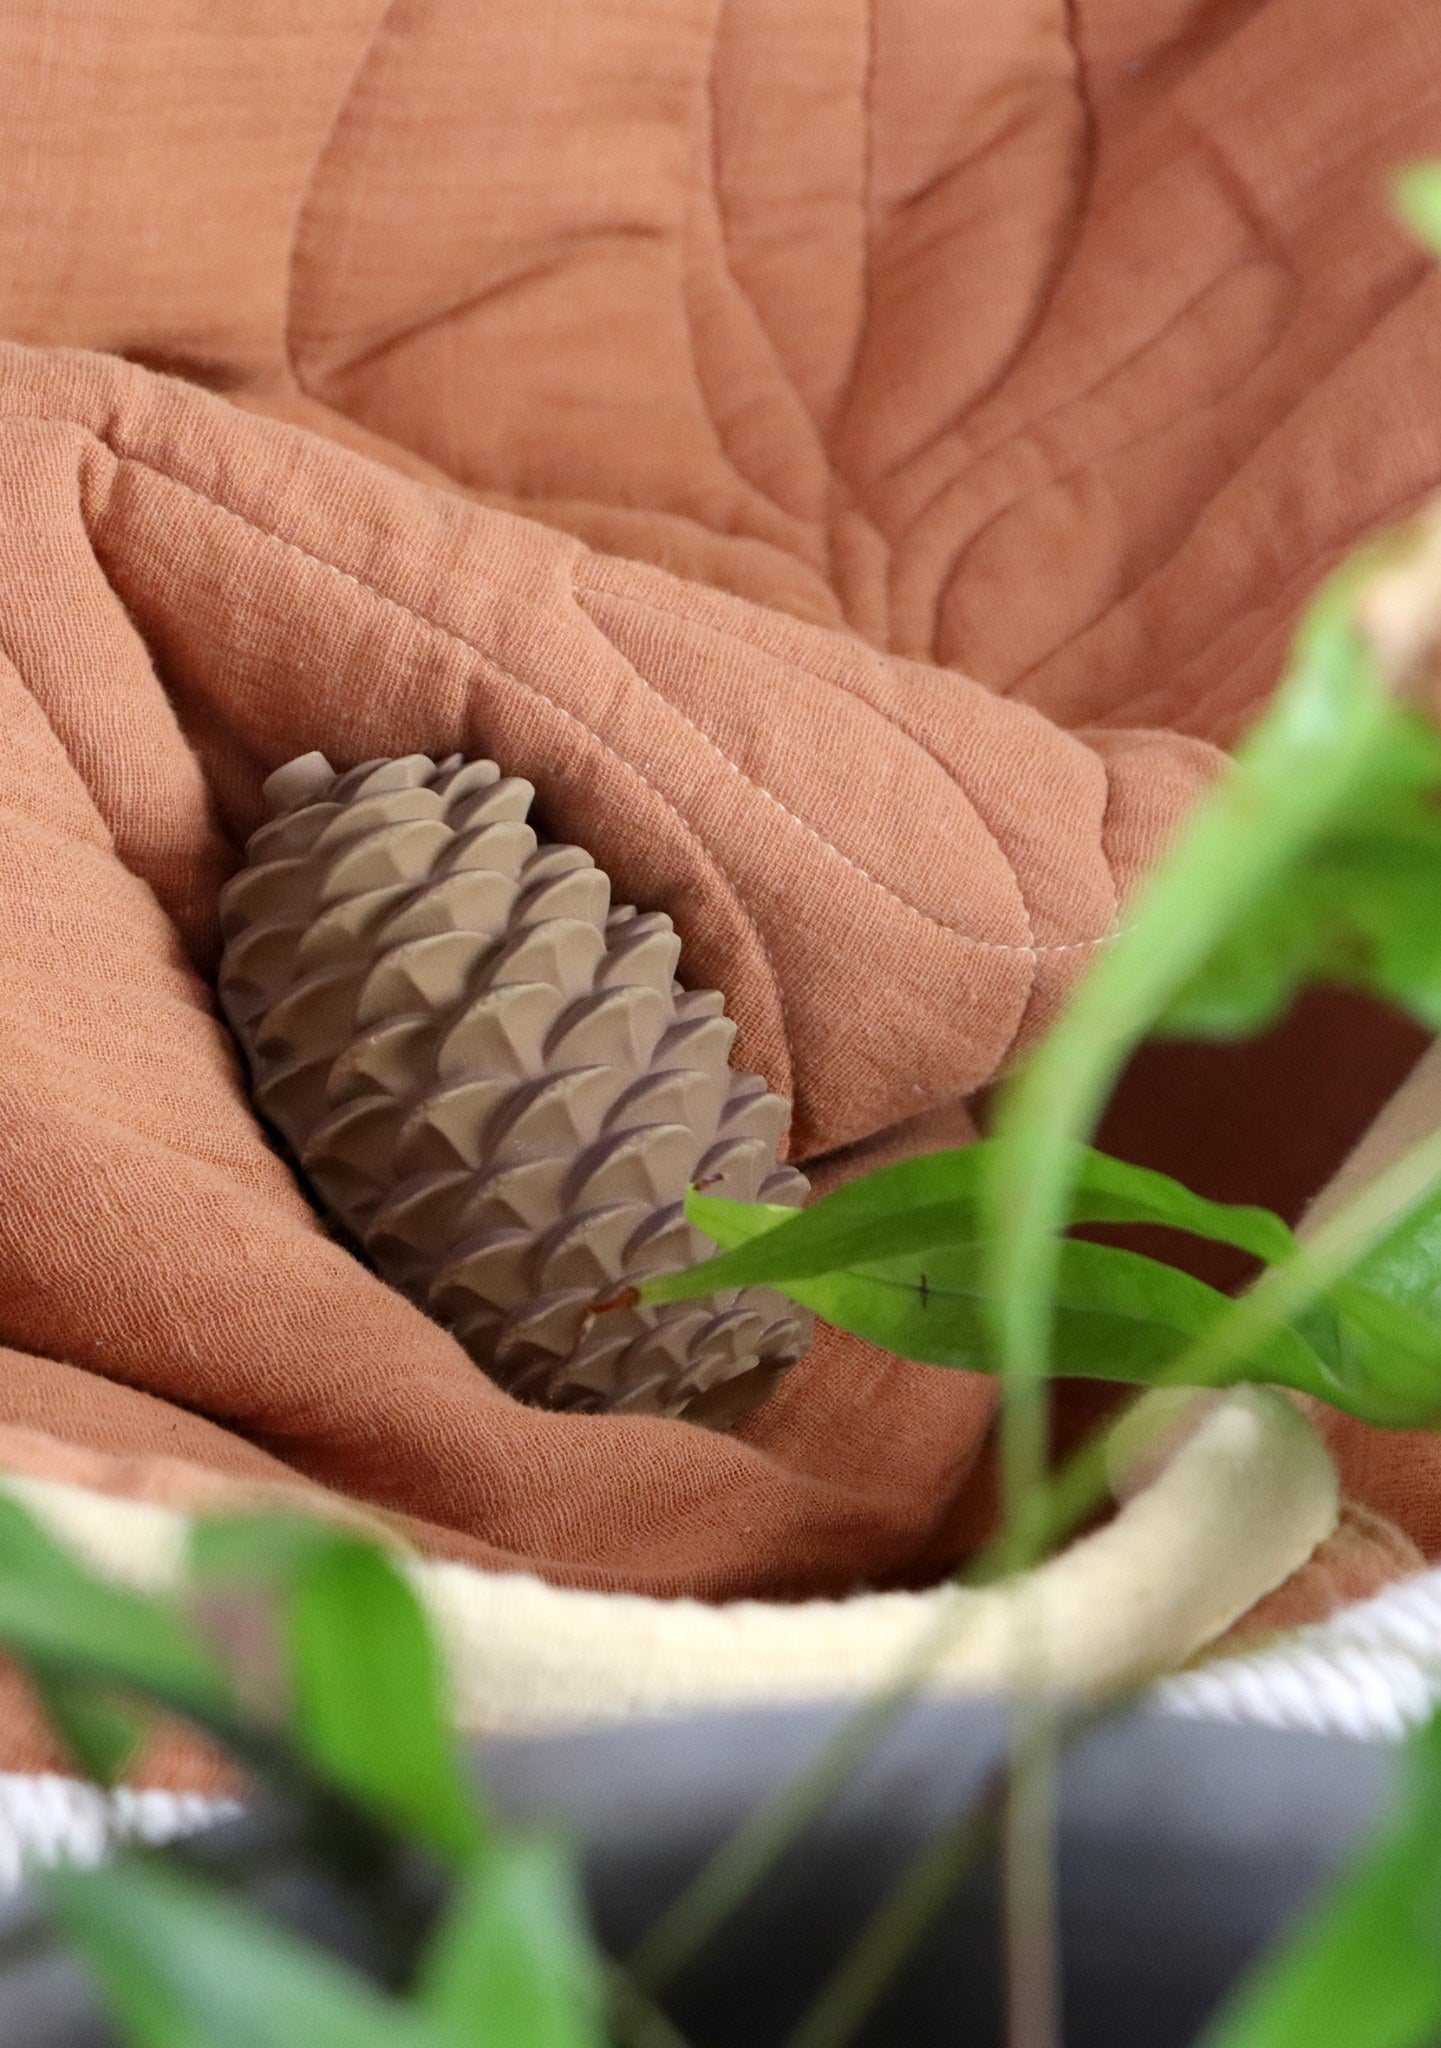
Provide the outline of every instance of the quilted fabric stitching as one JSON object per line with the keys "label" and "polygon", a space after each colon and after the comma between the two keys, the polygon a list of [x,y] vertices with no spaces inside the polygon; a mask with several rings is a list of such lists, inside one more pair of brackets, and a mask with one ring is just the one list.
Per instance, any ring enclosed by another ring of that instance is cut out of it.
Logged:
{"label": "quilted fabric stitching", "polygon": [[[752,318],[754,333],[764,341],[768,358],[780,383],[789,391],[795,391],[753,303],[737,279],[729,261],[718,171],[719,123],[716,70],[718,64],[726,0],[717,0],[713,15],[704,79],[704,128],[702,156],[709,170],[705,190],[697,196],[708,201],[715,223],[718,257],[725,279]],[[750,474],[735,452],[723,423],[710,402],[699,358],[703,343],[691,288],[692,269],[698,258],[688,210],[681,266],[680,299],[698,398],[728,467],[748,491],[753,491],[787,522],[808,527],[813,523],[780,500],[772,489]]]}
{"label": "quilted fabric stitching", "polygon": [[[505,667],[487,649],[283,534],[263,526],[186,479],[174,475],[150,460],[115,447],[108,439],[82,420],[59,421],[56,417],[6,410],[1,417],[47,426],[65,423],[75,426],[122,463],[130,463],[223,512],[254,533],[296,553],[406,615],[443,638],[470,651],[513,684],[542,699],[560,715],[586,733],[612,759],[659,798],[686,831],[729,890],[764,951],[766,944],[740,889],[675,802],[578,715]],[[826,850],[901,909],[979,951],[1027,954],[1081,951],[1110,941],[1111,933],[1042,949],[1020,943],[984,940],[927,915],[872,876],[805,820],[796,816],[731,760],[702,729],[692,725],[651,683],[628,663],[637,680],[674,716],[702,738],[731,772],[763,799],[775,806]]]}
{"label": "quilted fabric stitching", "polygon": [[[1079,231],[1087,216],[1096,175],[1098,143],[1097,125],[1077,15],[1076,0],[1059,0],[1059,26],[1072,59],[1074,88],[1079,119],[1072,205],[1059,233],[1051,261],[1025,323],[1006,356],[986,384],[927,441],[930,446],[954,432],[1012,377],[1042,334],[1079,245]],[[931,612],[929,645],[934,654],[940,645],[942,613],[959,565],[959,557],[936,583]],[[907,469],[920,459],[925,449],[912,451],[896,468]]]}
{"label": "quilted fabric stitching", "polygon": [[[827,838],[816,827],[790,810],[775,794],[749,777],[709,736],[662,696],[662,701],[715,753],[725,766],[812,838],[895,904],[934,927],[955,934],[987,950],[1022,952],[1034,957],[1077,950],[1110,942],[1111,931],[1080,941],[1044,946],[1035,945],[1033,920],[1016,864],[949,766],[899,719],[891,719],[842,681],[826,677],[828,686],[839,690],[870,712],[879,722],[900,732],[940,768],[969,808],[1009,870],[1031,938],[1028,942],[1004,942],[980,939],[920,909],[868,871]],[[679,620],[679,614],[633,593],[607,590],[603,594],[607,600],[640,608],[665,619]],[[705,630],[748,647],[743,637],[721,624],[707,622]],[[577,599],[590,615],[583,594],[578,588]],[[797,663],[785,662],[800,673],[810,674]],[[1117,894],[1114,873],[1109,874],[1113,895]]]}
{"label": "quilted fabric stitching", "polygon": [[[1134,371],[1154,351],[1195,318],[1213,292],[1256,258],[1254,248],[1241,251],[1235,262],[1211,278],[1144,340],[1077,392],[1045,410],[1003,444],[1007,448],[1040,446],[1040,433],[1058,421],[1062,423],[1088,405],[1112,384]],[[1178,415],[1169,415],[1064,469],[1049,469],[1044,477],[1001,504],[959,542],[938,582],[937,611],[974,551],[1001,522],[1026,509],[1049,492],[1091,477],[1101,466],[1143,448],[1151,440],[1174,429]],[[1247,379],[1261,371],[1285,342],[1295,322],[1297,308],[1294,304],[1264,352],[1245,372]],[[916,514],[916,526],[930,518],[949,494],[966,486],[965,471],[938,488]],[[1191,416],[1201,418],[1217,409],[1233,394],[1229,392],[1194,406]]]}
{"label": "quilted fabric stitching", "polygon": [[[487,651],[410,606],[283,535],[263,527],[187,481],[174,476],[142,458],[122,455],[110,448],[117,461],[131,462],[243,524],[247,530],[294,552],[362,590],[377,601],[392,606],[442,638],[464,648],[515,685],[538,697],[544,694],[495,660]],[[794,1072],[794,1055],[786,1027],[783,985],[769,944],[735,881],[676,804],[640,770],[609,746],[603,737],[567,707],[547,697],[550,707],[597,742],[608,756],[658,797],[679,823],[730,894],[760,948],[772,980],[778,1023],[789,1071]],[[39,416],[8,414],[12,418],[34,418]],[[101,435],[93,438],[109,448]]]}
{"label": "quilted fabric stitching", "polygon": [[[694,255],[688,226],[681,282],[681,301],[697,395],[728,467],[740,483],[784,519],[806,529],[816,528],[827,584],[843,607],[847,598],[838,572],[835,527],[841,510],[858,515],[889,553],[890,543],[836,465],[824,435],[815,431],[810,449],[825,469],[826,489],[818,522],[803,517],[784,504],[743,466],[709,400],[699,358],[702,341],[692,302],[691,279]],[[801,391],[786,369],[761,310],[737,274],[730,259],[719,169],[719,115],[717,72],[727,0],[717,0],[704,83],[709,175],[708,197],[716,228],[719,259],[726,279],[750,318],[753,334],[761,340],[779,382],[809,422],[810,414]],[[872,94],[875,57],[874,0],[867,0],[866,63],[862,85],[860,127],[866,153],[866,168],[860,205],[859,236],[863,251],[868,250],[868,206],[873,138]],[[842,411],[865,337],[866,313],[863,301],[846,377],[836,402],[837,416]],[[802,567],[814,570],[818,564],[797,550]]]}
{"label": "quilted fabric stitching", "polygon": [[300,389],[306,390],[296,358],[293,336],[293,321],[300,247],[306,226],[306,219],[328,157],[399,2],[388,0],[378,15],[331,120],[317,148],[297,203],[286,265],[286,299],[283,322],[283,343],[286,362]]}
{"label": "quilted fabric stitching", "polygon": [[[1087,621],[1006,686],[1003,694],[1016,695],[1050,663],[1069,653],[1103,622],[1125,609],[1144,604],[1150,589],[1174,566],[1214,510],[1214,498],[1203,509],[1199,519],[1185,529],[1175,546],[1135,587],[1113,601],[1104,613]],[[1426,497],[1426,490],[1406,493],[1343,523],[1342,533],[1288,577],[1287,586],[1304,595],[1363,533],[1404,516]],[[1186,668],[1204,660],[1216,641],[1270,608],[1276,595],[1272,589],[1242,609],[1229,612],[1222,627],[1185,658]],[[1321,381],[1301,389],[1279,417],[1272,422],[1252,452],[1259,455],[1275,437],[1287,431],[1296,413],[1313,400]],[[1115,719],[1130,718],[1155,690],[1148,682],[1146,687],[1112,702],[1108,714]],[[1385,308],[1388,314],[1405,303],[1422,285],[1414,278],[1398,289]],[[1192,705],[1189,716],[1198,724],[1204,705]],[[1332,375],[1338,364],[1330,364],[1324,375]]]}

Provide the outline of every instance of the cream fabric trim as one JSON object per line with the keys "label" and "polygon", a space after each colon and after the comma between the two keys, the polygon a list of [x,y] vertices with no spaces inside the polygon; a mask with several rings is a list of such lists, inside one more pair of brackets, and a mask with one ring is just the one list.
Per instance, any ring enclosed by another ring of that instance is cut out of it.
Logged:
{"label": "cream fabric trim", "polygon": [[[788,1605],[747,1602],[722,1605],[561,1590],[536,1579],[411,1558],[406,1565],[435,1622],[448,1659],[459,1722],[466,1733],[526,1733],[727,1705],[811,1701],[863,1693],[914,1670],[926,1691],[948,1694],[1004,1689],[1018,1676],[1081,1698],[1179,1666],[1287,1577],[1335,1527],[1338,1503],[1334,1470],[1317,1435],[1289,1400],[1250,1388],[1197,1399],[1193,1431],[1107,1525],[1018,1582],[987,1588],[880,1594]],[[175,1511],[12,1474],[2,1483],[101,1574],[154,1590],[174,1584],[182,1571],[187,1520]],[[1157,1402],[1155,1413],[1169,1428],[1174,1404]]]}

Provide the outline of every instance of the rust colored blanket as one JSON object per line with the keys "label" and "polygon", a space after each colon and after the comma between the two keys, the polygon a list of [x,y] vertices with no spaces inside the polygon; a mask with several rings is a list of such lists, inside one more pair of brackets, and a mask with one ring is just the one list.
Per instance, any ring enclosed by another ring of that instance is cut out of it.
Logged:
{"label": "rust colored blanket", "polygon": [[[674,914],[694,979],[724,989],[742,1030],[737,1055],[795,1101],[792,1155],[844,1167],[963,1128],[961,1106],[1041,1027],[1274,678],[1298,604],[1341,548],[1441,480],[1441,282],[1384,213],[1383,174],[1441,145],[1441,12],[1420,0],[682,0],[19,0],[0,11],[0,1138],[0,1462],[192,1503],[237,1480],[327,1487],[400,1516],[433,1549],[603,1587],[780,1596],[918,1580],[950,1560],[979,1522],[988,1389],[829,1336],[737,1438],[661,1422],[546,1416],[508,1402],[445,1335],[328,1240],[254,1121],[212,999],[216,893],[258,817],[262,776],[295,753],[487,752],[536,783],[551,828],[590,847],[624,897]],[[1354,1439],[1361,1492],[1441,1537],[1435,1453]]]}

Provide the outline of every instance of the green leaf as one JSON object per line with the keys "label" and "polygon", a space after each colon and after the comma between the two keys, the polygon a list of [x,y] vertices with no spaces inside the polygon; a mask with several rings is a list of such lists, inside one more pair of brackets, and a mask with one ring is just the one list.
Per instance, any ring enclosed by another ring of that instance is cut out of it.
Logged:
{"label": "green leaf", "polygon": [[43,1678],[83,1681],[87,1686],[116,1687],[146,1696],[206,1723],[229,1716],[231,1695],[222,1670],[207,1649],[163,1603],[92,1577],[15,1502],[0,1495],[0,1644]]}
{"label": "green leaf", "polygon": [[1387,1300],[1413,1309],[1441,1333],[1441,1185],[1412,1209],[1399,1226],[1387,1234],[1357,1265],[1352,1276],[1353,1281]]}
{"label": "green leaf", "polygon": [[475,1851],[485,1832],[476,1799],[462,1772],[448,1714],[440,1665],[432,1635],[417,1598],[394,1564],[375,1547],[347,1540],[335,1543],[300,1575],[292,1591],[291,1616],[296,1734],[307,1749],[343,1786],[450,1859],[462,1859]]}
{"label": "green leaf", "polygon": [[1397,708],[1357,763],[1352,786],[1303,861],[1272,878],[1159,1020],[1157,1028],[1175,1036],[1238,1037],[1264,1029],[1279,1017],[1303,982],[1319,980],[1362,987],[1405,1009],[1433,1030],[1441,1029],[1441,924],[1433,911],[1441,891],[1441,810],[1434,799],[1441,786],[1441,737],[1420,715]]}
{"label": "green leaf", "polygon": [[586,1928],[571,1856],[552,1837],[526,1833],[497,1841],[474,1860],[423,1966],[419,1996],[423,2008],[448,2024],[456,2040],[480,2048],[603,2048],[601,1969]]}
{"label": "green leaf", "polygon": [[1128,913],[1126,927],[1088,973],[1054,1028],[1000,1096],[987,1188],[994,1338],[1005,1384],[1000,1431],[1005,1526],[1015,1532],[1005,1563],[1022,1567],[1036,1555],[1026,1504],[1042,1484],[1046,1455],[1045,1380],[1053,1368],[1051,1300],[1076,1171],[1076,1145],[1088,1137],[1131,1050],[1164,1018],[1200,1001],[1209,960],[1219,959],[1210,987],[1235,982],[1234,936],[1294,881],[1337,820],[1365,814],[1387,773],[1412,774],[1400,755],[1414,752],[1415,721],[1391,699],[1355,620],[1356,597],[1376,558],[1355,558],[1324,587],[1302,623],[1285,680],[1238,752],[1235,768],[1199,807]]}
{"label": "green leaf", "polygon": [[[1162,1225],[1208,1240],[1230,1245],[1268,1263],[1280,1262],[1295,1252],[1297,1242],[1289,1226],[1275,1213],[1261,1206],[1218,1203],[1198,1195],[1170,1176],[1128,1163],[1082,1145],[1078,1146],[1081,1157],[1071,1193],[1070,1223],[1141,1223]],[[989,1145],[981,1169],[988,1175],[992,1168]]]}
{"label": "green leaf", "polygon": [[[1230,1299],[1184,1271],[1124,1250],[1081,1242],[1062,1244],[1054,1300],[1058,1351],[1066,1377],[1092,1377],[1143,1385],[1155,1384],[1185,1348],[1231,1311]],[[917,1362],[982,1371],[995,1371],[994,1335],[989,1316],[989,1263],[983,1242],[977,1239],[798,1282],[784,1291],[841,1327]],[[1331,1383],[1322,1360],[1298,1333],[1283,1327],[1271,1333],[1247,1362],[1243,1376],[1323,1395]]]}
{"label": "green leaf", "polygon": [[[141,1732],[137,1719],[118,1704],[108,1689],[63,1675],[52,1660],[37,1661],[29,1658],[30,1676],[50,1724],[82,1771],[103,1783],[111,1782],[138,1749]],[[91,1577],[66,1549],[55,1542],[19,1505],[0,1496],[0,1574],[28,1576],[41,1585],[89,1586]]]}
{"label": "green leaf", "polygon": [[42,1881],[59,1924],[96,1975],[109,2008],[134,2048],[459,2048],[462,2039],[440,2021],[384,1997],[316,1949],[194,1879],[182,1878],[150,1859],[128,1854],[98,1872],[56,1871]]}
{"label": "green leaf", "polygon": [[1203,2048],[1322,2048],[1331,2042],[1349,2048],[1429,2048],[1441,2034],[1441,1718],[1426,1728],[1412,1746],[1408,1779],[1400,1810],[1369,1851],[1344,1875],[1279,1952],[1264,1962],[1203,2035]]}
{"label": "green leaf", "polygon": [[317,1518],[285,1513],[261,1513],[230,1516],[223,1515],[197,1520],[190,1532],[186,1553],[192,1574],[204,1587],[233,1581],[270,1592],[285,1590],[305,1566],[336,1540],[337,1532],[331,1524]]}
{"label": "green leaf", "polygon": [[143,1728],[136,1716],[125,1711],[104,1688],[89,1686],[37,1669],[30,1674],[48,1722],[82,1772],[102,1784],[111,1785],[134,1758],[142,1742]]}
{"label": "green leaf", "polygon": [[[698,1228],[725,1246],[744,1245],[718,1259],[646,1282],[640,1292],[646,1302],[674,1301],[742,1285],[776,1285],[903,1253],[923,1251],[979,1235],[980,1202],[992,1146],[983,1141],[967,1148],[911,1158],[848,1183],[802,1212],[690,1194],[686,1211]],[[1156,1223],[1236,1246],[1270,1262],[1294,1251],[1294,1235],[1280,1218],[1263,1208],[1215,1203],[1194,1194],[1169,1176],[1078,1146],[1069,1223]]]}
{"label": "green leaf", "polygon": [[400,1568],[376,1545],[321,1523],[288,1518],[251,1518],[198,1525],[193,1544],[194,1569],[209,1582],[236,1578],[276,1588],[284,1613],[293,1736],[305,1753],[331,1780],[387,1822],[416,1836],[450,1861],[465,1861],[481,1844],[486,1830],[477,1796],[464,1773],[450,1724],[443,1673],[429,1623]]}
{"label": "green leaf", "polygon": [[1402,172],[1393,182],[1393,197],[1398,212],[1417,236],[1434,254],[1441,255],[1441,165],[1430,163],[1413,166]]}
{"label": "green leaf", "polygon": [[1329,1402],[1378,1424],[1396,1427],[1432,1426],[1441,1418],[1441,1328],[1400,1301],[1392,1301],[1349,1278],[1336,1282],[1312,1313],[1296,1319],[1296,1326],[1321,1357],[1330,1376]]}
{"label": "green leaf", "polygon": [[[646,1283],[643,1300],[682,1299],[733,1286],[769,1284],[859,1335],[922,1361],[995,1371],[982,1296],[985,1280],[977,1191],[986,1167],[985,1144],[910,1160],[847,1185],[805,1212],[690,1193],[686,1210],[697,1227],[726,1249],[720,1258]],[[1301,1350],[1284,1331],[1244,1365],[1244,1376],[1294,1386],[1372,1422],[1414,1428],[1441,1415],[1441,1195],[1440,1191],[1294,1326]],[[1056,1375],[1154,1383],[1164,1369],[1159,1332],[1172,1331],[1176,1354],[1227,1310],[1225,1298],[1208,1289],[1194,1298],[1187,1278],[1162,1263],[1128,1253],[1097,1260],[1084,1285],[1115,1292],[1064,1306],[1057,1325]],[[1265,1209],[1208,1202],[1166,1176],[1084,1150],[1070,1208],[1073,1222],[1153,1222],[1231,1244],[1275,1265],[1296,1254],[1296,1239],[1284,1221]],[[963,1262],[959,1299],[953,1294],[947,1253]],[[1097,1344],[1103,1328],[1111,1362],[1104,1364]],[[1077,1255],[1067,1252],[1073,1284],[1078,1276]],[[1149,1289],[1154,1316],[1139,1314]],[[1099,1319],[1115,1313],[1124,1331]]]}
{"label": "green leaf", "polygon": [[[995,1370],[994,1345],[987,1314],[988,1259],[979,1234],[885,1259],[780,1282],[767,1270],[769,1282],[838,1326],[916,1361],[981,1371]],[[1231,1309],[1230,1299],[1181,1270],[1128,1251],[1073,1241],[1063,1244],[1056,1306],[1064,1374],[1151,1384],[1186,1345]],[[1247,1376],[1322,1394],[1331,1384],[1324,1363],[1301,1335],[1283,1327],[1268,1338]],[[688,1204],[699,1226],[721,1242],[750,1240],[745,1249],[757,1250],[789,1226],[770,1220],[794,1213],[696,1195]]]}
{"label": "green leaf", "polygon": [[[1364,1393],[1368,1418],[1400,1426],[1431,1424],[1441,1418],[1441,1187],[1437,1187],[1357,1262],[1349,1276],[1332,1285],[1326,1298],[1298,1324],[1341,1386]],[[1349,1405],[1331,1393],[1335,1405]]]}
{"label": "green leaf", "polygon": [[[768,1283],[842,1328],[915,1361],[993,1373],[997,1368],[986,1293],[991,1268],[973,1207],[968,1238],[957,1236],[957,1209],[946,1212],[950,1235],[925,1244],[927,1210],[919,1210],[921,1245],[898,1256],[795,1276],[792,1270],[820,1260],[804,1237],[800,1256],[759,1258],[811,1213],[692,1194],[686,1207],[699,1228],[729,1249],[726,1258],[686,1273],[726,1273],[725,1285]],[[1419,1427],[1441,1413],[1441,1329],[1413,1311],[1348,1281],[1291,1327],[1273,1329],[1228,1372],[1228,1378],[1291,1386],[1372,1422]],[[1161,1382],[1185,1349],[1231,1313],[1231,1299],[1174,1267],[1128,1251],[1070,1241],[1062,1246],[1056,1297],[1056,1372],[1059,1377],[1096,1377],[1145,1386]],[[1289,1229],[1269,1212],[1207,1204],[1156,1174],[1137,1181],[1125,1198],[1111,1194],[1142,1171],[1091,1154],[1076,1207],[1085,1220],[1201,1221],[1198,1211],[1217,1212],[1207,1233],[1257,1253],[1295,1246]],[[828,1257],[844,1239],[832,1230],[822,1241]],[[1142,1210],[1146,1181],[1155,1182],[1153,1207]]]}

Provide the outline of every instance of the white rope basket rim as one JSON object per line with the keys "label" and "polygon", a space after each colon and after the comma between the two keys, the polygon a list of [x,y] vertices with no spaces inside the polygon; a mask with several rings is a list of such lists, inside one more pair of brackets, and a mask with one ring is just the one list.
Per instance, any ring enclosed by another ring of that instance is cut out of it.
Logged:
{"label": "white rope basket rim", "polygon": [[[522,1734],[715,1708],[853,1698],[911,1675],[922,1692],[953,1694],[1004,1691],[1017,1679],[1076,1698],[1096,1697],[1181,1667],[1292,1573],[1335,1528],[1339,1500],[1334,1467],[1316,1432],[1287,1397],[1246,1387],[1200,1398],[1193,1428],[1107,1523],[1018,1580],[985,1587],[863,1594],[846,1600],[720,1603],[567,1590],[534,1578],[412,1557],[405,1564],[435,1624],[448,1665],[458,1725],[465,1734]],[[103,1575],[143,1589],[164,1590],[182,1578],[189,1519],[178,1511],[17,1473],[0,1482],[83,1560]],[[1137,1406],[1164,1421],[1171,1408],[1154,1395]]]}

